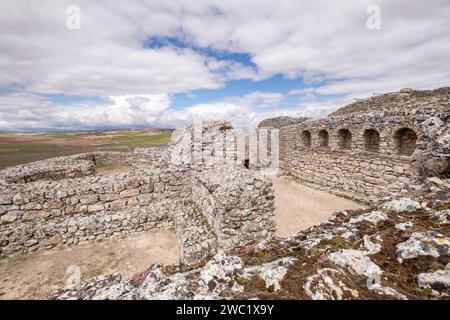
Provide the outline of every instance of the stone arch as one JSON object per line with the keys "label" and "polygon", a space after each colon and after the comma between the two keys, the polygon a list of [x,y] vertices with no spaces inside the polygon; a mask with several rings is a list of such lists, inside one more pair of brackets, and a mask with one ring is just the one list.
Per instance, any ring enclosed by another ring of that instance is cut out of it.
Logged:
{"label": "stone arch", "polygon": [[328,148],[329,146],[329,136],[328,131],[327,131],[323,129],[318,132],[319,147],[324,148]]}
{"label": "stone arch", "polygon": [[312,140],[310,131],[306,130],[304,130],[301,134],[301,145],[306,148],[311,148],[311,142]]}
{"label": "stone arch", "polygon": [[351,132],[347,129],[340,129],[338,132],[337,136],[338,138],[338,148],[341,150],[350,150],[351,148],[352,140],[352,136]]}
{"label": "stone arch", "polygon": [[366,129],[363,134],[364,146],[365,150],[371,152],[379,152],[380,146],[380,135],[378,131],[374,129]]}
{"label": "stone arch", "polygon": [[402,128],[397,130],[394,136],[395,146],[396,150],[399,155],[409,156],[416,150],[417,135],[415,131],[409,128]]}

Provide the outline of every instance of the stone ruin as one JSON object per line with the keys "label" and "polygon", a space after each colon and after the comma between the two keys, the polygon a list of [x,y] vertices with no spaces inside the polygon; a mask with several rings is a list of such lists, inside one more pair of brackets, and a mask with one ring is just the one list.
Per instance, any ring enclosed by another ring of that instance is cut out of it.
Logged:
{"label": "stone ruin", "polygon": [[[205,136],[201,143],[191,143],[197,131],[192,127],[183,129],[169,148],[135,150],[133,154],[97,153],[47,160],[2,170],[0,174],[0,248],[2,254],[50,248],[156,228],[175,228],[184,261],[197,264],[169,266],[154,265],[127,281],[117,274],[102,276],[77,287],[65,287],[53,296],[57,299],[442,299],[450,297],[450,197],[449,170],[450,157],[449,87],[432,91],[417,91],[408,89],[355,102],[322,119],[267,119],[259,126],[271,133],[279,129],[279,156],[281,173],[296,178],[307,184],[369,203],[367,209],[338,211],[325,222],[286,238],[273,237],[274,195],[271,183],[262,174],[245,168],[249,149],[266,145],[266,150],[273,150],[271,139],[251,138],[243,153],[222,148],[224,142],[235,138],[224,133],[232,127],[224,122],[207,123],[200,131]],[[95,165],[105,159],[131,164],[131,172],[95,177]],[[267,165],[257,161],[255,169]]]}
{"label": "stone ruin", "polygon": [[[337,211],[327,221],[287,238],[268,237],[260,242],[226,252],[219,250],[213,257],[193,266],[178,265],[168,266],[153,265],[130,280],[122,280],[119,274],[103,276],[87,282],[79,288],[64,288],[54,295],[55,299],[312,299],[448,299],[450,292],[450,192],[449,165],[450,147],[449,116],[449,87],[431,91],[416,91],[408,89],[359,101],[341,109],[325,118],[317,120],[286,121],[278,119],[264,121],[261,126],[273,132],[273,128],[280,128],[280,172],[314,186],[370,202],[366,209]],[[202,217],[221,230],[222,221],[209,212],[227,212],[212,205],[201,186],[199,192],[193,194],[193,201],[204,200]],[[213,184],[217,186],[208,191],[222,189],[221,177],[193,170],[193,175],[200,185]],[[232,173],[227,179],[243,180]],[[206,148],[193,147],[196,150],[211,150],[211,144]],[[256,144],[261,145],[265,142],[258,139]],[[180,139],[190,140],[185,134]],[[237,173],[243,168],[238,166]]]}
{"label": "stone ruin", "polygon": [[[223,131],[232,127],[228,123],[212,122],[203,126],[203,141],[201,145],[191,144],[193,127],[185,129],[168,148],[140,148],[131,153],[100,152],[50,159],[4,169],[0,173],[0,255],[7,255],[17,252],[26,252],[98,240],[113,236],[124,236],[130,233],[153,229],[175,228],[183,260],[187,263],[197,262],[213,254],[219,249],[228,250],[271,237],[275,229],[274,218],[274,196],[271,182],[258,172],[253,172],[236,163],[182,162],[193,155],[191,148],[195,148],[207,159],[214,159],[218,150],[214,149],[215,142],[221,139]],[[96,164],[113,162],[131,166],[131,171],[101,176],[95,175]]]}
{"label": "stone ruin", "polygon": [[319,120],[300,118],[297,124],[286,123],[281,126],[279,118],[265,120],[260,126],[280,129],[280,167],[284,173],[301,180],[305,183],[324,188],[331,192],[365,202],[372,202],[406,188],[415,180],[435,176],[448,176],[450,168],[450,129],[448,123],[450,115],[450,88],[442,88],[430,91],[418,91],[410,89],[404,89],[399,92],[381,95],[358,101],[343,108]]}

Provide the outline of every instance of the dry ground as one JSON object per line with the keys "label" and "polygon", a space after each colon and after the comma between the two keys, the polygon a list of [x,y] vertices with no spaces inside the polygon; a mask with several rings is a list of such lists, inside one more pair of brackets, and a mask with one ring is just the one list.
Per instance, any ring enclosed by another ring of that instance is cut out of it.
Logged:
{"label": "dry ground", "polygon": [[[125,239],[108,239],[101,242],[80,245],[60,250],[56,249],[50,251],[4,258],[0,262],[0,299],[41,299],[46,298],[56,289],[63,286],[68,277],[67,268],[72,265],[78,265],[81,269],[83,281],[100,275],[119,271],[125,279],[131,278],[134,274],[145,270],[153,263],[171,264],[179,262],[180,256],[175,234],[172,230],[162,232],[147,232],[131,236]],[[277,235],[284,237],[289,236],[299,231],[324,221],[336,210],[361,208],[360,204],[281,178],[273,177],[276,199],[276,209]],[[101,175],[129,168],[105,167]]]}
{"label": "dry ground", "polygon": [[180,255],[174,231],[162,231],[160,232],[147,232],[134,235],[124,239],[110,239],[90,244],[84,244],[63,249],[54,249],[49,251],[9,257],[0,260],[0,299],[45,299],[58,288],[63,287],[70,275],[67,271],[70,265],[80,266],[82,281],[104,274],[109,274],[113,272],[120,272],[125,279],[131,278],[134,274],[146,270],[152,263],[170,264],[179,263]]}
{"label": "dry ground", "polygon": [[285,178],[279,177],[272,177],[275,191],[276,216],[277,228],[277,235],[283,237],[291,236],[297,232],[326,221],[333,212],[346,209],[357,209],[363,207],[356,202],[333,195],[326,192],[311,188]]}

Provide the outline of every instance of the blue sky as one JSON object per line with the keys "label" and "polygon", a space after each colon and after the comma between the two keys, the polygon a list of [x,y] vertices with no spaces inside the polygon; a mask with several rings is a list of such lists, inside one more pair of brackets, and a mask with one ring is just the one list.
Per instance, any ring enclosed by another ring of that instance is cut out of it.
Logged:
{"label": "blue sky", "polygon": [[278,74],[266,79],[257,81],[247,80],[232,80],[227,82],[223,88],[217,89],[210,89],[196,90],[191,93],[195,96],[190,98],[188,94],[176,94],[173,103],[174,109],[180,109],[200,103],[206,103],[223,99],[229,96],[243,96],[255,91],[278,92],[287,95],[279,106],[290,107],[297,106],[298,96],[287,94],[292,90],[304,88],[303,82],[301,78],[291,79],[286,79],[282,74]]}
{"label": "blue sky", "polygon": [[[430,0],[425,7],[420,0],[410,0],[407,7],[388,0],[353,0],[338,2],[330,0],[308,1],[287,0],[273,1],[250,0],[245,2],[209,0],[199,2],[183,0],[168,2],[149,0],[129,3],[112,1],[97,2],[77,0],[78,16],[66,10],[73,2],[44,0],[39,2],[0,0],[0,130],[59,130],[116,127],[179,127],[189,124],[193,118],[230,120],[235,126],[256,126],[261,119],[280,115],[322,117],[357,98],[369,97],[374,93],[398,91],[402,88],[428,89],[450,85],[450,36],[448,20],[450,4],[447,0]],[[376,17],[370,8],[374,5],[379,9]],[[379,23],[375,29],[370,21]]]}

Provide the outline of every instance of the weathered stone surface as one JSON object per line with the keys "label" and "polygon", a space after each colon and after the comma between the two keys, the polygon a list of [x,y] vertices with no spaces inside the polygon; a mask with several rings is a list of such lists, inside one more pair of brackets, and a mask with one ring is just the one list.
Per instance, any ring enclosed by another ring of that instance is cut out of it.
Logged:
{"label": "weathered stone surface", "polygon": [[388,219],[387,215],[380,211],[373,211],[368,213],[357,217],[350,220],[350,223],[355,223],[363,221],[365,221],[369,222],[373,224],[376,224],[381,221],[386,220]]}
{"label": "weathered stone surface", "polygon": [[[445,298],[448,291],[447,283],[448,245],[449,229],[438,223],[436,213],[441,212],[450,204],[450,197],[442,196],[442,190],[432,191],[421,187],[407,195],[409,199],[414,199],[419,203],[428,202],[426,215],[421,211],[395,211],[397,206],[386,206],[382,213],[384,223],[381,229],[361,222],[371,219],[383,204],[356,211],[342,211],[334,213],[329,221],[301,232],[286,239],[270,238],[228,253],[221,251],[204,264],[190,268],[154,266],[138,277],[140,282],[126,281],[106,283],[89,282],[83,285],[80,290],[66,289],[54,297],[64,299],[70,298],[159,299],[265,299],[269,298],[322,299],[419,299],[427,296],[438,299]],[[425,255],[433,259],[433,266],[438,266],[438,270],[430,271],[430,263],[399,262],[391,257],[394,252],[406,259],[413,259],[412,256]],[[405,232],[398,230],[395,225],[415,221]],[[419,285],[411,285],[410,280],[416,277]],[[425,227],[441,231],[420,231]],[[384,203],[390,203],[393,199],[386,199]],[[446,194],[450,194],[450,190],[445,189]]]}
{"label": "weathered stone surface", "polygon": [[367,277],[379,277],[382,272],[380,268],[375,264],[371,260],[368,256],[366,252],[355,250],[342,250],[335,252],[331,253],[328,257],[329,260],[337,265],[347,268],[353,272],[359,275],[363,275]]}
{"label": "weathered stone surface", "polygon": [[420,203],[411,199],[407,198],[402,198],[400,199],[396,199],[382,205],[381,208],[384,209],[391,210],[397,213],[404,212],[412,212],[416,210],[421,209],[421,207]]}
{"label": "weathered stone surface", "polygon": [[[450,292],[450,262],[446,267],[446,268],[442,270],[438,270],[434,272],[420,273],[417,277],[418,283],[421,288],[425,288],[436,289],[442,292],[445,291],[444,294],[448,296]],[[439,295],[439,292],[436,293]]]}
{"label": "weathered stone surface", "polygon": [[251,242],[263,240],[271,236],[275,230],[273,188],[271,183],[258,173],[249,171],[242,167],[234,166],[218,166],[214,168],[193,173],[192,185],[193,199],[199,209],[206,218],[217,239],[220,248],[227,249],[243,246]]}
{"label": "weathered stone surface", "polygon": [[281,289],[280,283],[283,279],[288,270],[289,266],[294,264],[297,259],[292,257],[286,257],[259,266],[249,267],[245,268],[243,276],[245,278],[250,278],[255,274],[264,280],[267,289],[273,289],[275,292]]}
{"label": "weathered stone surface", "polygon": [[358,291],[344,284],[343,280],[346,276],[345,273],[338,269],[325,268],[323,269],[319,269],[316,274],[308,277],[303,287],[307,295],[313,300],[346,300],[359,298],[359,294]]}
{"label": "weathered stone surface", "polygon": [[395,225],[396,229],[398,229],[404,231],[413,226],[413,223],[410,221],[402,223],[400,223]]}
{"label": "weathered stone surface", "polygon": [[434,137],[434,135],[444,124],[444,123],[440,118],[436,117],[430,117],[422,123],[423,128],[423,132],[426,136],[430,137]]}
{"label": "weathered stone surface", "polygon": [[433,214],[433,218],[434,216],[437,220],[439,224],[446,224],[450,223],[450,209],[447,210],[439,211]]}
{"label": "weathered stone surface", "polygon": [[450,255],[450,238],[442,235],[442,234],[431,231],[425,232],[414,232],[408,240],[404,242],[400,243],[396,246],[396,252],[397,260],[401,263],[406,259],[412,259],[422,255],[429,256],[438,257],[442,255],[446,256]]}
{"label": "weathered stone surface", "polygon": [[260,128],[280,128],[291,125],[300,123],[305,121],[309,119],[310,118],[303,117],[297,118],[285,116],[282,116],[274,118],[266,119],[260,122],[258,126]]}

